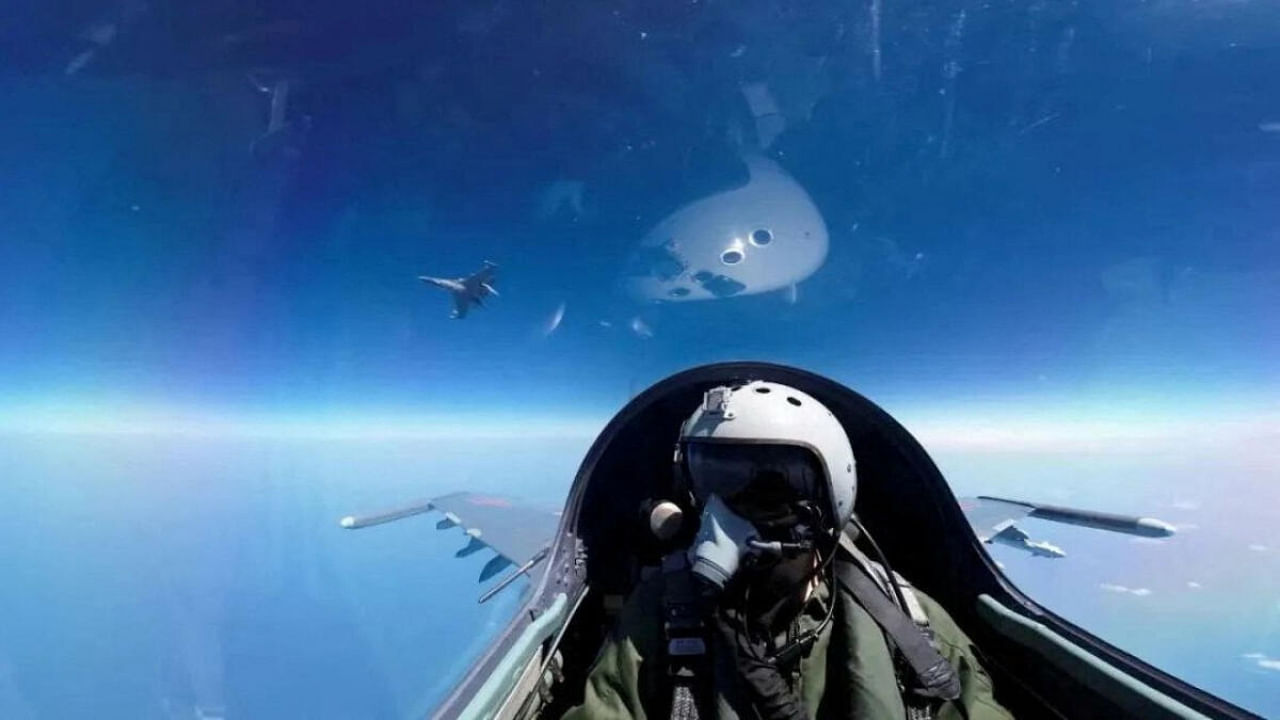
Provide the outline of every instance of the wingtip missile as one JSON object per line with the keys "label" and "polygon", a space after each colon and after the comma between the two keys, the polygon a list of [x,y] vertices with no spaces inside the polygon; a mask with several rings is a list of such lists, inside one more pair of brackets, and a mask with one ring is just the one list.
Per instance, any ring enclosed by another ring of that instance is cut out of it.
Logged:
{"label": "wingtip missile", "polygon": [[1026,507],[1028,516],[1054,522],[1114,532],[1147,537],[1169,537],[1177,531],[1171,524],[1157,519],[1093,511],[1067,507],[1041,504],[988,496],[979,496],[979,500],[989,500]]}
{"label": "wingtip missile", "polygon": [[1143,534],[1149,537],[1168,537],[1176,534],[1176,527],[1166,522],[1153,518],[1142,517],[1136,521],[1136,527],[1145,530]]}
{"label": "wingtip missile", "polygon": [[425,513],[433,509],[433,505],[429,502],[419,502],[395,509],[364,516],[350,515],[344,516],[338,521],[341,528],[348,529],[359,529],[388,523]]}

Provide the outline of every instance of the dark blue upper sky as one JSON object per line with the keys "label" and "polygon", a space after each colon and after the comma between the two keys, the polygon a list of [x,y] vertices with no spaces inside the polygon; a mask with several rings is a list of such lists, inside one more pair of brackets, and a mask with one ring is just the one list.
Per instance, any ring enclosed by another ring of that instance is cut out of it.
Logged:
{"label": "dark blue upper sky", "polygon": [[[868,9],[813,3],[720,8],[672,3],[606,3],[589,7],[446,4],[430,9],[216,4],[201,6],[83,5],[58,17],[32,6],[12,26],[0,146],[4,166],[0,375],[9,403],[86,398],[257,408],[364,406],[440,410],[612,408],[643,383],[695,362],[752,357],[809,365],[871,392],[923,398],[1009,392],[1067,395],[1135,386],[1167,393],[1274,390],[1280,337],[1277,234],[1280,220],[1280,108],[1269,86],[1280,71],[1275,12],[1252,7],[1117,10],[1108,4],[971,6],[961,2],[887,3],[876,40]],[[812,195],[830,230],[831,254],[790,305],[778,293],[662,307],[636,304],[617,293],[616,280],[644,230],[681,204],[734,184],[745,112],[739,86],[767,81],[786,117],[786,130],[768,150]],[[415,282],[416,274],[461,275],[487,257],[500,263],[500,297],[461,323],[448,321],[446,297]],[[268,100],[246,78],[289,78],[288,120],[304,126],[282,151],[249,153],[267,122]],[[582,181],[584,212],[537,217],[538,194],[558,178]],[[68,62],[103,24],[116,27],[113,39],[70,75]],[[540,331],[562,301],[565,321],[549,338]],[[628,328],[637,316],[653,333],[645,339]]]}

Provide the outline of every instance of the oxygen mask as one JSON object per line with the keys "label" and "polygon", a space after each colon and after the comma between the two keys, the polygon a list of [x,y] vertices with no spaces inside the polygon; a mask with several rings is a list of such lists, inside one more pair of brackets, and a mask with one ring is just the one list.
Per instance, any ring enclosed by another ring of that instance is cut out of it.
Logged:
{"label": "oxygen mask", "polygon": [[817,494],[819,473],[809,452],[800,446],[715,443],[689,443],[681,455],[694,495],[702,507],[699,529],[690,551],[693,572],[718,592],[743,568],[772,564],[776,560],[810,552],[814,548],[812,528],[816,525],[816,508],[810,498]]}

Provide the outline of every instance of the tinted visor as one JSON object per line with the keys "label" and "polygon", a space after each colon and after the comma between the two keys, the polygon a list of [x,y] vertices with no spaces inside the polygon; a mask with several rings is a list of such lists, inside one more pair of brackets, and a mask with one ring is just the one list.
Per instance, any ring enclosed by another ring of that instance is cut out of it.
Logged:
{"label": "tinted visor", "polygon": [[692,491],[699,502],[704,502],[713,493],[721,497],[731,509],[743,517],[756,522],[782,521],[793,517],[795,504],[802,501],[809,501],[821,507],[825,494],[825,480],[818,458],[810,449],[793,445],[780,445],[692,442],[685,444],[683,456]]}

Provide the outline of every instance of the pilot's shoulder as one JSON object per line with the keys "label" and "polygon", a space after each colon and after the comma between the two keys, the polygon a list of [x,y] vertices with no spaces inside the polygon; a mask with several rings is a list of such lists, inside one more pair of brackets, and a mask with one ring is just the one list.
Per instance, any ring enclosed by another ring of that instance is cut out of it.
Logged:
{"label": "pilot's shoulder", "polygon": [[956,623],[948,611],[937,601],[923,591],[917,588],[911,588],[929,621],[929,625],[939,640],[960,647],[968,647],[970,642],[966,634]]}
{"label": "pilot's shoulder", "polygon": [[929,621],[939,651],[957,671],[962,686],[961,697],[957,703],[948,703],[938,714],[938,720],[1013,720],[1013,715],[996,700],[992,680],[987,670],[982,666],[981,657],[976,646],[940,603],[918,589],[915,591]]}
{"label": "pilot's shoulder", "polygon": [[[918,615],[923,615],[933,633],[939,641],[955,649],[967,648],[971,642],[942,605],[901,575],[893,572],[895,580],[909,606],[912,616],[919,621]],[[867,560],[866,565],[880,585],[882,589],[888,590],[888,574],[880,563]]]}

